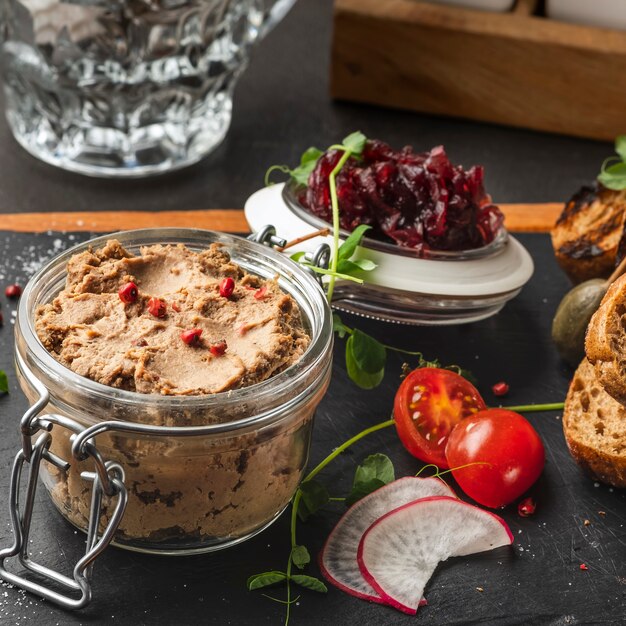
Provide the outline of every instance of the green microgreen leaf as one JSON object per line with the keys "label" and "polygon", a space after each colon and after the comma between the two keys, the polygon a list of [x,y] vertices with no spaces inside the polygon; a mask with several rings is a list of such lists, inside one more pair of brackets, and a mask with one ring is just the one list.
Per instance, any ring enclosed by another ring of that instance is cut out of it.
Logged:
{"label": "green microgreen leaf", "polygon": [[355,264],[360,270],[365,271],[370,271],[374,270],[378,265],[369,259],[357,259],[350,262]]}
{"label": "green microgreen leaf", "polygon": [[358,386],[364,389],[372,389],[378,386],[382,381],[384,377],[384,368],[374,373],[370,373],[363,370],[356,361],[351,345],[352,336],[351,335],[346,343],[346,349],[345,356],[347,373],[351,380]]}
{"label": "green microgreen leaf", "polygon": [[626,189],[626,163],[620,162],[607,167],[599,174],[598,178],[599,182],[607,188],[613,190],[619,190]]}
{"label": "green microgreen leaf", "polygon": [[291,581],[302,587],[306,588],[306,589],[320,593],[327,593],[328,589],[322,581],[312,576],[295,574],[291,576]]}
{"label": "green microgreen leaf", "polygon": [[346,499],[346,505],[351,506],[363,497],[396,479],[393,464],[390,459],[386,455],[378,453],[367,457],[362,464],[358,466],[356,470],[351,493]]}
{"label": "green microgreen leaf", "polygon": [[622,160],[626,162],[626,135],[621,135],[616,138],[615,143],[615,150]]}
{"label": "green microgreen leaf", "polygon": [[9,391],[8,378],[5,372],[1,370],[0,371],[0,393],[8,393]]}
{"label": "green microgreen leaf", "polygon": [[606,188],[617,191],[626,189],[626,135],[619,135],[615,141],[615,151],[620,156],[613,156],[605,159],[601,167],[601,171],[597,178],[600,183]]}
{"label": "green microgreen leaf", "polygon": [[303,482],[300,486],[301,496],[298,509],[298,515],[301,521],[305,521],[322,507],[329,502],[330,496],[325,486],[320,482],[313,480]]}
{"label": "green microgreen leaf", "polygon": [[358,275],[363,271],[371,271],[377,267],[375,263],[368,259],[361,259],[351,260],[362,240],[365,234],[371,227],[368,225],[359,225],[349,236],[338,249],[337,254],[337,272],[346,275]]}
{"label": "green microgreen leaf", "polygon": [[289,171],[290,177],[299,185],[305,186],[308,182],[308,179],[316,164],[319,158],[323,153],[322,151],[314,147],[310,147],[302,154],[300,164],[299,166]]}
{"label": "green microgreen leaf", "polygon": [[365,482],[375,478],[381,480],[383,484],[387,484],[395,480],[395,473],[393,463],[387,455],[381,453],[377,453],[369,456],[364,460],[362,464],[358,466],[355,473],[354,484]]}
{"label": "green microgreen leaf", "polygon": [[310,555],[306,547],[302,545],[297,545],[292,548],[291,557],[292,561],[299,569],[303,569],[310,561]]}
{"label": "green microgreen leaf", "polygon": [[337,333],[337,334],[342,340],[348,333],[348,335],[352,333],[351,329],[343,324],[343,322],[340,317],[337,313],[333,313],[333,331]]}
{"label": "green microgreen leaf", "polygon": [[355,277],[354,274],[359,274],[364,271],[370,271],[376,268],[378,266],[370,260],[366,259],[360,259],[355,261],[345,260],[340,260],[337,265],[337,269],[338,273]]}
{"label": "green microgreen leaf", "polygon": [[371,229],[371,226],[367,225],[358,225],[341,245],[338,250],[337,255],[338,260],[347,259],[351,258],[360,244],[367,230]]}
{"label": "green microgreen leaf", "polygon": [[384,371],[386,360],[386,351],[385,346],[375,339],[358,329],[354,329],[346,344],[346,356],[349,352],[354,363],[359,369],[368,374],[377,374]]}
{"label": "green microgreen leaf", "polygon": [[362,498],[375,491],[386,484],[379,479],[375,478],[362,482],[354,486],[349,496],[347,497],[345,502],[347,507],[350,507]]}
{"label": "green microgreen leaf", "polygon": [[315,164],[323,154],[323,151],[315,147],[310,147],[302,154],[300,164],[301,166],[310,165],[311,163]]}
{"label": "green microgreen leaf", "polygon": [[271,571],[251,576],[247,582],[247,586],[250,591],[262,588],[279,583],[287,579],[287,575],[285,573],[278,571]]}
{"label": "green microgreen leaf", "polygon": [[364,134],[358,131],[352,133],[343,139],[342,144],[346,150],[350,151],[353,155],[358,156],[362,154],[367,139]]}
{"label": "green microgreen leaf", "polygon": [[300,165],[291,170],[287,165],[273,165],[266,171],[265,178],[265,185],[268,186],[272,184],[270,180],[271,174],[275,171],[279,171],[287,174],[299,185],[305,186],[308,182],[309,175],[313,170],[319,158],[324,153],[316,147],[309,147],[302,155],[300,161]]}
{"label": "green microgreen leaf", "polygon": [[298,262],[306,255],[306,251],[298,251],[289,256],[293,261]]}

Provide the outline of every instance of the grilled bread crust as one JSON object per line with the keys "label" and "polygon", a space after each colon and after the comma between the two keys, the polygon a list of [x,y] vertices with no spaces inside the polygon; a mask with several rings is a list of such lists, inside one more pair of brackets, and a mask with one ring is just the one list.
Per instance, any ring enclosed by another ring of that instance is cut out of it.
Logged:
{"label": "grilled bread crust", "polygon": [[601,384],[605,391],[622,404],[626,404],[626,275],[622,275],[610,286],[601,302],[600,306],[592,317],[586,332],[585,349],[587,358],[594,367],[596,380]]}
{"label": "grilled bread crust", "polygon": [[582,187],[566,204],[551,233],[553,246],[558,263],[575,284],[591,278],[606,277],[611,273],[615,266],[626,217],[626,191],[612,191],[598,185]]}
{"label": "grilled bread crust", "polygon": [[626,408],[606,393],[596,378],[593,366],[585,358],[579,366],[570,385],[565,404],[563,416],[563,428],[566,441],[570,451],[576,462],[592,474],[597,480],[621,488],[626,487]]}

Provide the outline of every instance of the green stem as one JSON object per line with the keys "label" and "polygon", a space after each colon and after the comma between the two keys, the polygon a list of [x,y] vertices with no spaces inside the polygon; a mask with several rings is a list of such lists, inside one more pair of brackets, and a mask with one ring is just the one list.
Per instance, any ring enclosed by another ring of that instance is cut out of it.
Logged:
{"label": "green stem", "polygon": [[[336,183],[336,176],[351,155],[351,151],[344,149],[344,153],[330,174],[329,181],[333,219],[333,253],[331,263],[331,270],[335,275],[337,272],[339,241],[339,212]],[[331,302],[334,290],[335,276],[331,275],[328,287],[327,296],[329,303]]]}
{"label": "green stem", "polygon": [[292,602],[291,601],[290,571],[291,567],[291,554],[290,552],[289,562],[288,566],[287,571],[288,576],[286,581],[287,587],[287,599],[285,603],[286,605],[286,613],[284,626],[288,626],[290,617],[290,611]]}
{"label": "green stem", "polygon": [[288,626],[289,621],[290,617],[291,597],[291,577],[292,559],[293,545],[291,550],[290,550],[288,562],[286,570],[286,578],[287,594],[286,607],[285,626]]}
{"label": "green stem", "polygon": [[297,543],[296,537],[297,513],[302,495],[300,488],[298,488],[294,497],[292,507],[291,522],[290,526],[291,538],[291,545],[292,549],[296,547]]}
{"label": "green stem", "polygon": [[523,413],[533,412],[554,411],[563,410],[564,406],[563,402],[558,403],[534,404],[526,405],[522,405],[502,407],[501,408],[512,411]]}
{"label": "green stem", "polygon": [[[288,604],[286,600],[282,600],[278,598],[276,598],[267,594],[262,593],[261,595],[264,597],[268,598],[268,599],[281,604],[286,605]],[[301,596],[297,596],[297,597],[290,601],[289,604],[293,604],[299,600]]]}
{"label": "green stem", "polygon": [[291,585],[292,557],[293,551],[297,545],[297,538],[296,534],[297,522],[297,513],[302,495],[300,488],[298,488],[293,499],[291,513],[290,529],[291,543],[291,549],[289,554],[289,558],[286,570],[287,580],[287,605],[285,626],[288,626],[290,616],[291,598]]}
{"label": "green stem", "polygon": [[[394,419],[389,419],[364,430],[345,442],[337,448],[317,465],[305,478],[303,482],[310,480],[316,476],[321,471],[334,459],[356,442],[370,434],[379,430],[386,428],[395,424]],[[294,504],[296,504],[296,498],[299,503],[298,492],[294,500]]]}
{"label": "green stem", "polygon": [[[423,352],[419,351],[412,351],[400,348],[379,342],[385,349],[398,353],[405,354],[411,356],[417,356],[424,360]],[[352,335],[355,330],[351,328],[343,325],[344,330],[345,328],[346,333]],[[356,280],[354,278],[350,277],[352,280]]]}
{"label": "green stem", "polygon": [[418,356],[423,359],[423,353],[420,351],[411,351],[396,347],[385,344],[380,344],[388,350],[395,352],[412,356]]}
{"label": "green stem", "polygon": [[610,156],[612,157],[607,157],[603,162],[601,168],[601,172],[604,172],[610,162],[621,162],[622,160],[620,157],[616,156]]}
{"label": "green stem", "polygon": [[265,186],[269,186],[273,184],[270,180],[270,175],[275,171],[280,171],[284,173],[289,173],[290,171],[289,167],[285,165],[274,165],[267,169],[265,176],[264,181]]}
{"label": "green stem", "polygon": [[333,280],[337,278],[348,280],[361,284],[364,282],[363,279],[333,271],[332,269],[326,269],[316,266],[304,263],[305,267],[312,269],[314,272],[319,273],[325,275],[331,276]]}

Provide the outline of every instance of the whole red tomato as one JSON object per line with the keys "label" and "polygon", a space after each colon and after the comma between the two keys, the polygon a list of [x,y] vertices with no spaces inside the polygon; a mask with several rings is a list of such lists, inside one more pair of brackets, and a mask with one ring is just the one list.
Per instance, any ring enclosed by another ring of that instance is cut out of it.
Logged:
{"label": "whole red tomato", "polygon": [[[454,428],[449,436],[445,452],[449,465],[453,468],[452,473],[462,490],[469,496],[482,505],[494,508],[503,506],[513,501],[521,495],[537,480],[543,469],[545,461],[545,452],[541,439],[530,423],[520,414],[504,409],[487,409],[465,419]],[[475,463],[469,467],[460,467],[466,465]]]}
{"label": "whole red tomato", "polygon": [[436,368],[418,368],[410,373],[404,380],[396,393],[394,404],[394,416],[396,428],[402,444],[412,455],[421,460],[445,468],[449,467],[444,453],[449,434],[458,422],[486,408],[483,400],[476,388],[466,379],[452,371]]}

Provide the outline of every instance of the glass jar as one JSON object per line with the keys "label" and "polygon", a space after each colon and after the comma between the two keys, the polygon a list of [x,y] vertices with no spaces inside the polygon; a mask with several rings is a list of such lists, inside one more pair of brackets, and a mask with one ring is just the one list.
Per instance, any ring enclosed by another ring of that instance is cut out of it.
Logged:
{"label": "glass jar", "polygon": [[28,152],[51,164],[88,175],[119,177],[138,177],[176,169],[192,164],[216,148],[225,136],[231,121],[232,96],[236,81],[246,66],[252,45],[283,17],[296,0],[1,0],[0,5],[0,62],[4,80],[6,116],[15,138]]}
{"label": "glass jar", "polygon": [[[113,544],[129,549],[162,554],[187,554],[211,551],[233,545],[255,535],[276,519],[292,498],[306,467],[315,410],[329,384],[332,356],[332,325],[330,309],[324,294],[315,279],[289,259],[266,246],[232,236],[192,229],[147,229],[97,238],[65,252],[39,271],[25,289],[20,301],[16,327],[16,360],[20,383],[31,404],[30,419],[36,416],[34,426],[23,425],[28,448],[38,435],[51,438],[40,467],[41,478],[57,508],[74,526],[87,531],[94,516],[100,533],[117,522]],[[302,359],[268,380],[246,388],[204,396],[171,396],[149,395],[107,387],[79,375],[58,363],[39,341],[34,324],[37,307],[52,301],[64,285],[68,258],[90,246],[100,246],[113,237],[133,253],[143,245],[181,243],[198,252],[219,241],[242,268],[267,280],[277,276],[279,286],[297,302],[312,340]],[[127,503],[120,520],[114,514],[121,496],[113,490],[107,497],[107,473],[123,485]],[[101,514],[93,512],[94,477],[100,476],[103,493]]]}

